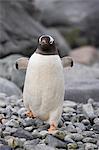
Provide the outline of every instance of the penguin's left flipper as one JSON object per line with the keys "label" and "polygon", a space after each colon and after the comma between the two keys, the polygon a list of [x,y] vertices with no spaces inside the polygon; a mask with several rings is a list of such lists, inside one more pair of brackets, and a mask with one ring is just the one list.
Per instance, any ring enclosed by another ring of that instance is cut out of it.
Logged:
{"label": "penguin's left flipper", "polygon": [[67,56],[62,58],[61,57],[62,64],[64,68],[67,67],[72,67],[73,65],[73,59],[71,57]]}
{"label": "penguin's left flipper", "polygon": [[22,57],[18,59],[17,59],[15,63],[15,68],[18,70],[24,70],[22,69],[26,70],[28,65],[29,60],[30,59],[26,57]]}

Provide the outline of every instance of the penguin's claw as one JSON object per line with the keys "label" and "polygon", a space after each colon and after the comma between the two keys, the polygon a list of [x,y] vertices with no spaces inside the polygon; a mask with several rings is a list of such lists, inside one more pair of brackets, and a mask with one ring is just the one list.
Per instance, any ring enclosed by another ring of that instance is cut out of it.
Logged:
{"label": "penguin's claw", "polygon": [[26,114],[27,117],[32,118],[36,118],[36,115],[31,112],[33,111],[27,111]]}
{"label": "penguin's claw", "polygon": [[50,126],[49,130],[48,128],[48,133],[51,134],[52,134],[56,131],[57,127],[55,123],[52,123]]}

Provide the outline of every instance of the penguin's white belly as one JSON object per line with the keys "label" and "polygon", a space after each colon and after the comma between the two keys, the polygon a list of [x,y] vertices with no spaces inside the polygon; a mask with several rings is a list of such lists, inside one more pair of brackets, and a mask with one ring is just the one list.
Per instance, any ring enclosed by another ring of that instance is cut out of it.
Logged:
{"label": "penguin's white belly", "polygon": [[58,55],[42,55],[34,53],[31,57],[29,61],[28,67],[27,69],[25,82],[23,96],[24,103],[27,109],[29,109],[33,112],[39,117],[44,120],[48,120],[50,117],[51,113],[54,113],[58,118],[59,120],[60,115],[61,115],[64,97],[64,81],[63,68],[61,62],[61,61]]}

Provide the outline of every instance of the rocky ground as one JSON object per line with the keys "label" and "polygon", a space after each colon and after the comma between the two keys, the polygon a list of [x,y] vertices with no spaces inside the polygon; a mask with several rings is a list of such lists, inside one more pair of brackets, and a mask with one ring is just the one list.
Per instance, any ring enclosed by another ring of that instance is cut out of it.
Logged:
{"label": "rocky ground", "polygon": [[59,123],[57,131],[52,135],[48,133],[47,129],[49,128],[49,125],[38,119],[33,119],[26,117],[25,112],[26,111],[23,104],[22,99],[18,99],[16,96],[12,96],[8,97],[6,94],[0,93],[0,150],[59,150],[67,150],[75,150],[73,149],[80,150],[98,150],[99,148],[99,102],[95,102],[93,99],[88,99],[88,101],[86,104],[73,102],[71,101],[64,101],[62,117],[61,116],[61,120]]}

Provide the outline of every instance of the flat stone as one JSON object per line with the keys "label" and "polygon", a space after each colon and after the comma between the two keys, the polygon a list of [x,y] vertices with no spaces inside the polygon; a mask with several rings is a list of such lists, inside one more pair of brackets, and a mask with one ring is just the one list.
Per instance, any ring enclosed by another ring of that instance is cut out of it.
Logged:
{"label": "flat stone", "polygon": [[19,122],[13,119],[9,120],[8,123],[7,121],[5,125],[8,126],[18,128],[19,126]]}
{"label": "flat stone", "polygon": [[66,100],[65,102],[64,100],[63,107],[70,107],[75,109],[77,107],[77,103],[72,101]]}
{"label": "flat stone", "polygon": [[95,138],[87,137],[82,140],[84,143],[91,143],[96,144],[97,142],[97,140]]}
{"label": "flat stone", "polygon": [[49,145],[50,146],[58,148],[65,148],[66,150],[67,147],[67,143],[64,141],[62,141],[58,139],[57,138],[52,136],[53,135],[47,135],[47,137],[45,139],[45,143]]}
{"label": "flat stone", "polygon": [[85,150],[93,150],[98,148],[97,145],[90,143],[85,143]]}
{"label": "flat stone", "polygon": [[64,107],[63,110],[63,112],[67,113],[72,112],[72,113],[77,111],[74,111],[76,110],[70,107]]}
{"label": "flat stone", "polygon": [[92,137],[95,133],[92,131],[83,131],[82,134],[84,137]]}
{"label": "flat stone", "polygon": [[27,140],[32,140],[33,138],[32,134],[29,132],[21,128],[19,129],[13,134],[12,135],[19,138],[25,138]]}
{"label": "flat stone", "polygon": [[33,149],[35,146],[36,145],[40,142],[40,139],[33,139],[35,140],[26,141],[24,144],[24,149],[27,150],[33,150]]}
{"label": "flat stone", "polygon": [[[33,148],[35,149],[28,149],[31,150],[56,150],[56,148],[53,148],[53,147],[42,144],[38,144],[38,145]],[[28,150],[27,148],[26,150]],[[60,148],[60,150],[61,150],[61,149]]]}
{"label": "flat stone", "polygon": [[84,138],[81,134],[77,133],[71,133],[73,134],[69,134],[65,137],[68,137],[72,139],[77,142],[82,140]]}

